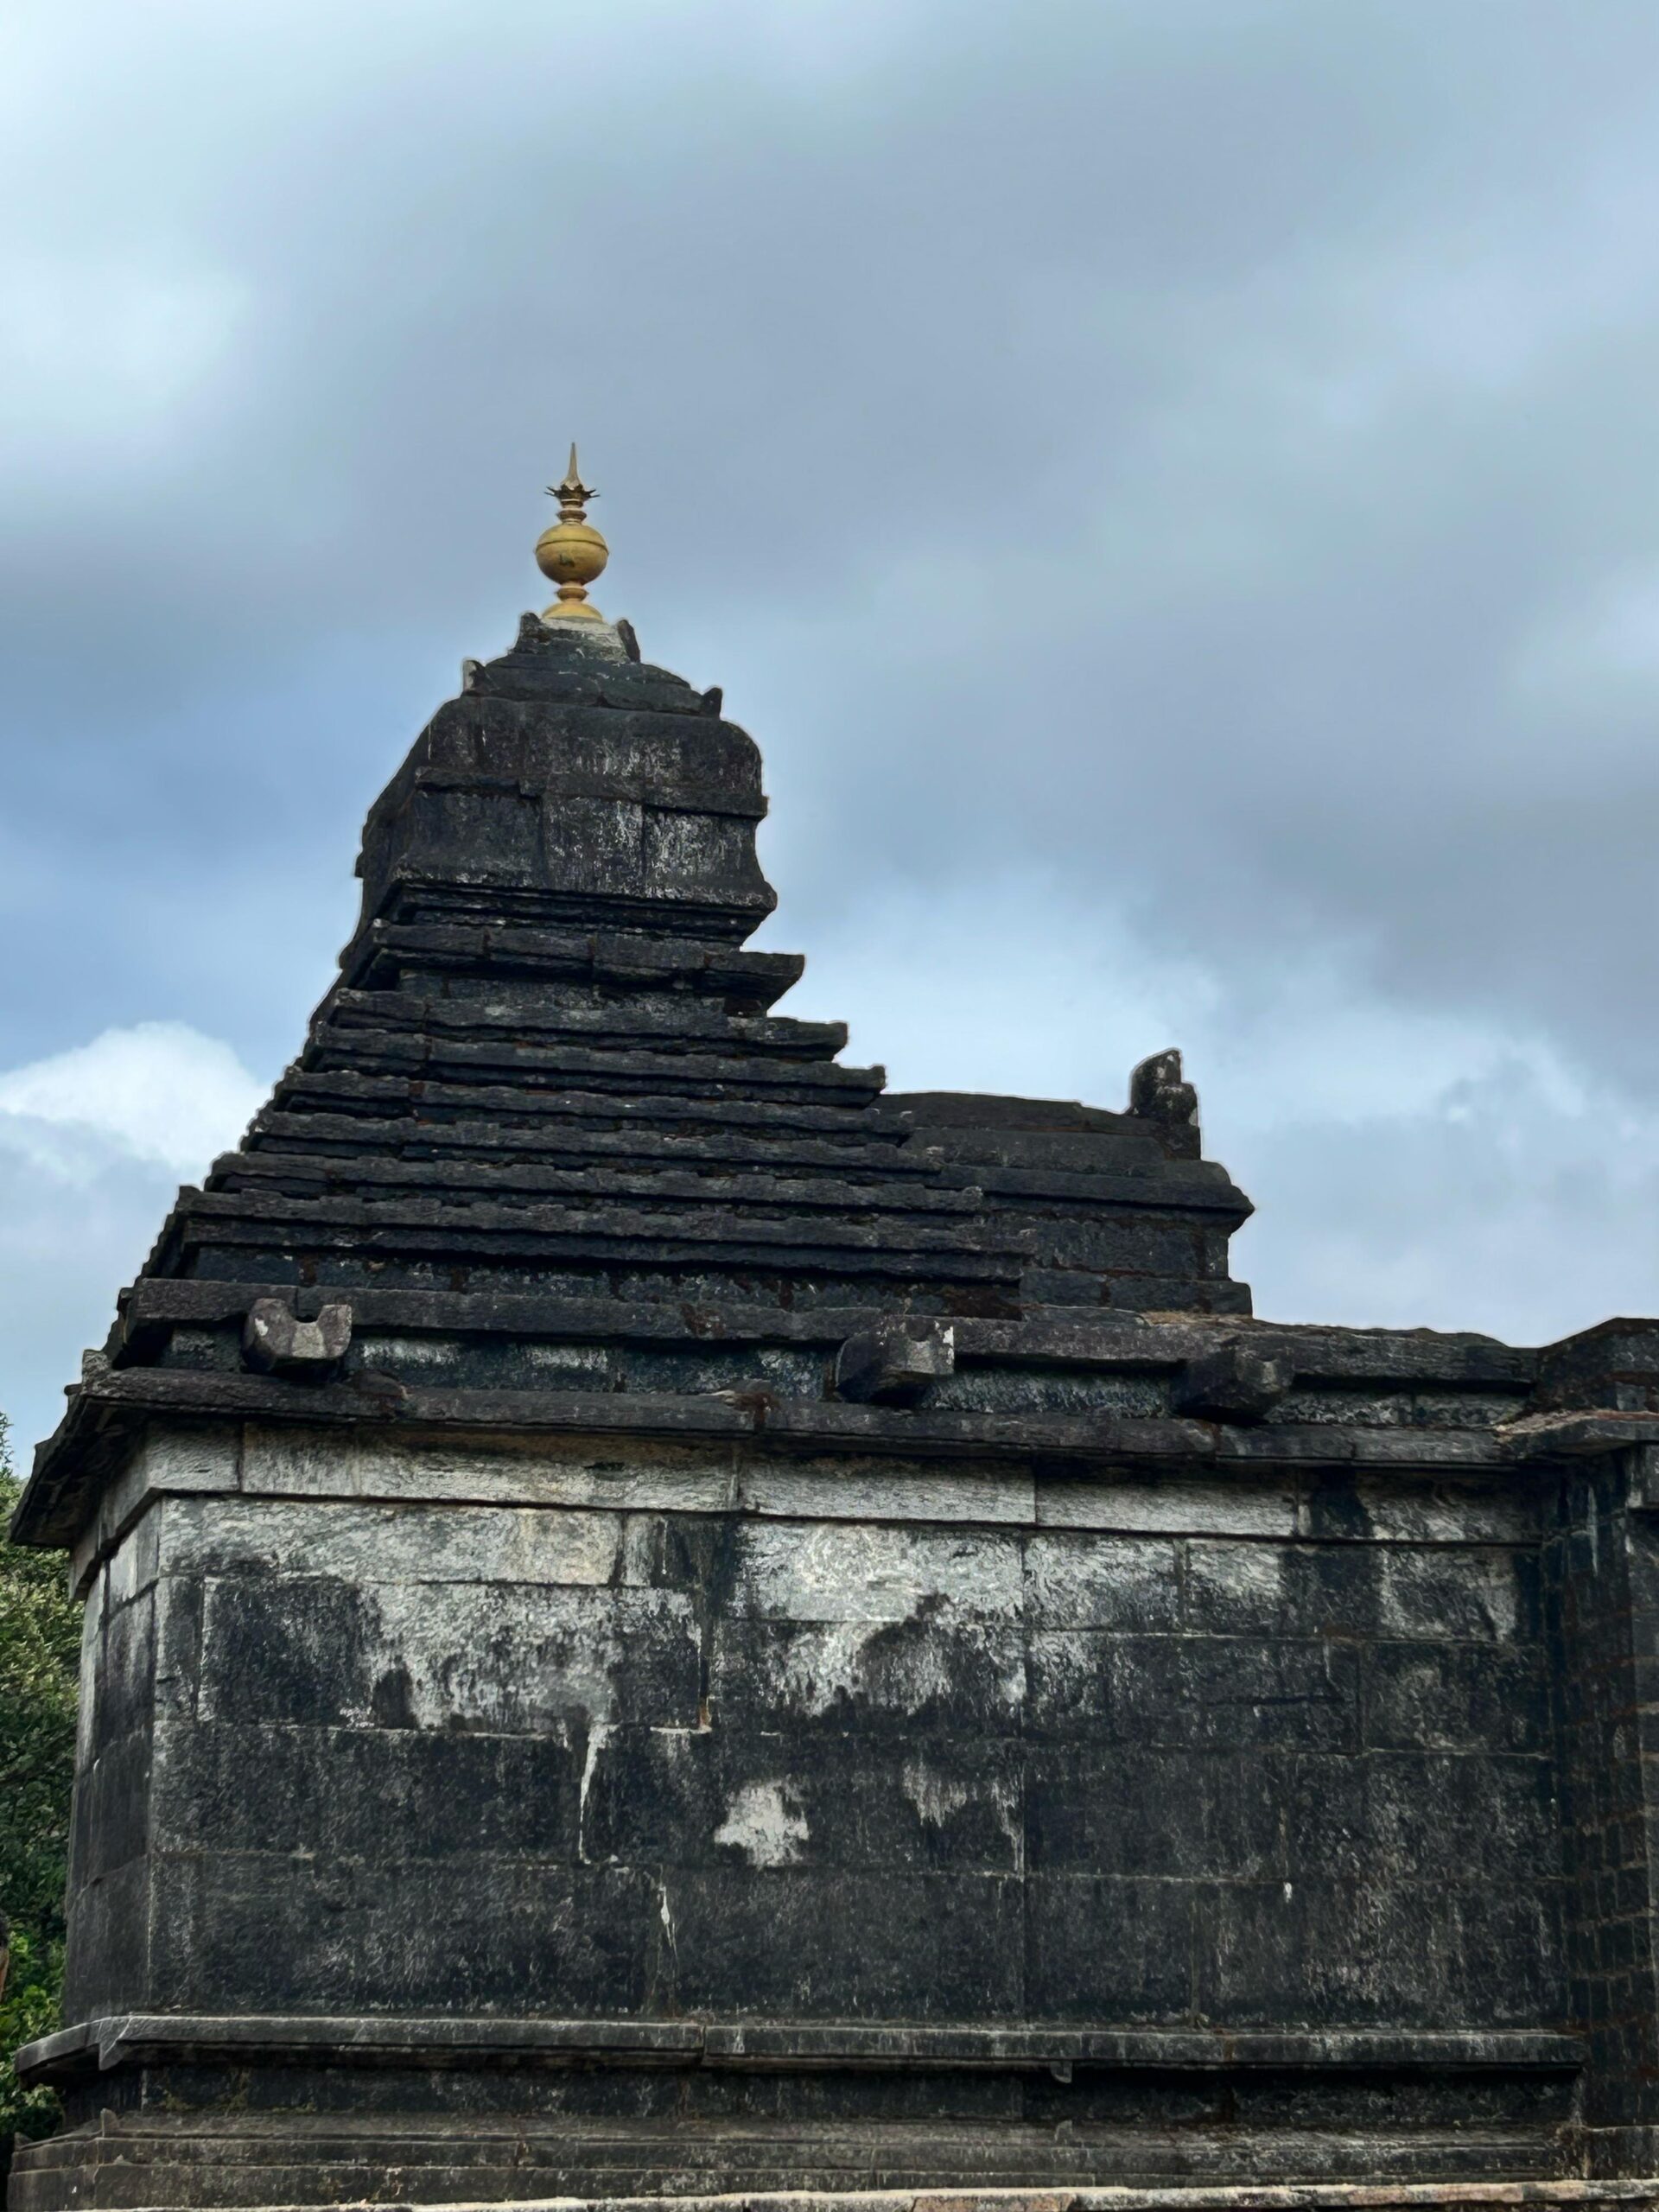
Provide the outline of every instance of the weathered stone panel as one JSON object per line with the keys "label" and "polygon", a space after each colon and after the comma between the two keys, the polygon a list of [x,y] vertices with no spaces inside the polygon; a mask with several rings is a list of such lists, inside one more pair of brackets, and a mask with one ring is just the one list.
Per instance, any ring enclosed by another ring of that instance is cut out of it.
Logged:
{"label": "weathered stone panel", "polygon": [[[1043,1526],[1037,1488],[1023,1524],[634,1511],[626,1478],[616,1508],[189,1494],[159,1498],[105,1571],[99,1594],[143,1586],[105,1616],[81,1793],[76,1881],[96,1884],[129,1859],[146,1866],[154,1948],[144,2003],[302,2008],[341,1995],[365,2009],[559,2004],[570,2012],[728,2009],[855,2018],[1470,2028],[1545,2020],[1560,2010],[1553,1764],[1540,1715],[1537,1557],[1523,1548],[1269,1536],[1235,1490],[1183,1508],[1192,1535]],[[1115,1486],[1114,1522],[1170,1522],[1169,1490]],[[730,1495],[766,1493],[792,1471],[753,1462]],[[894,1478],[870,1469],[857,1494],[873,1501]],[[566,1494],[600,1495],[571,1468]]]}

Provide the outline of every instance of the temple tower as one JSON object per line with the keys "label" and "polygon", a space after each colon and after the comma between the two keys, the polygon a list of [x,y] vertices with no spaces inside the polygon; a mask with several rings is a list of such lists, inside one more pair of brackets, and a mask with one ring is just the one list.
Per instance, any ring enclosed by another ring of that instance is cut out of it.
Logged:
{"label": "temple tower", "polygon": [[1066,2192],[1189,2184],[1518,2183],[1580,2202],[1651,2169],[1659,2045],[1652,1938],[1659,1334],[1627,1322],[1539,1354],[1477,1338],[1256,1323],[1226,1256],[1249,1203],[1200,1149],[1195,1098],[1173,1052],[1135,1070],[1126,1108],[885,1090],[880,1069],[842,1065],[842,1029],[774,1014],[802,962],[743,948],[775,900],[756,860],[760,758],[712,692],[652,666],[585,596],[607,560],[574,454],[538,557],[558,596],[440,709],[368,816],[361,919],[302,1051],[238,1147],[180,1198],[35,1467],[16,1533],[67,1551],[87,1609],[65,2025],[20,2062],[64,2094],[64,2132],[18,2155],[14,2211],[985,2187]]}

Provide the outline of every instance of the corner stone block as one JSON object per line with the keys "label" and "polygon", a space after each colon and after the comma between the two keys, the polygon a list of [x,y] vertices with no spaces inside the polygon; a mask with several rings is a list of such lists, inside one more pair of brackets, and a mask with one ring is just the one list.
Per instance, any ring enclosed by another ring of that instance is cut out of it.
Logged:
{"label": "corner stone block", "polygon": [[849,1338],[842,1346],[836,1363],[834,1386],[839,1397],[858,1402],[906,1406],[920,1403],[935,1381],[955,1372],[954,1327],[933,1319],[898,1317]]}
{"label": "corner stone block", "polygon": [[1610,1411],[1640,1413],[1659,1411],[1659,1319],[1614,1319],[1541,1350],[1532,1409],[1541,1411]]}

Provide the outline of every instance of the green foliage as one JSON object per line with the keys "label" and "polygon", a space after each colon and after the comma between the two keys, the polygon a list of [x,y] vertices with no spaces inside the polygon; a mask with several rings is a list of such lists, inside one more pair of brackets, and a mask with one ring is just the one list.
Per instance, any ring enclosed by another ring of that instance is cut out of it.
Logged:
{"label": "green foliage", "polygon": [[5,1992],[0,1998],[0,2176],[8,2169],[13,2139],[41,2137],[54,2129],[60,2115],[56,2094],[47,2088],[24,2088],[11,2070],[12,2054],[21,2046],[54,2031],[60,2024],[59,1998],[62,1959],[61,1942],[48,1943],[38,1955],[27,1930],[14,1922],[11,1931],[10,1973]]}
{"label": "green foliage", "polygon": [[[10,2069],[16,2047],[58,2026],[64,1933],[63,1911],[74,1742],[81,1611],[66,1593],[63,1556],[10,1545],[0,1538],[0,1911],[10,1921],[10,1969],[0,2002],[0,2174],[5,2172],[12,2137],[45,2134],[57,2123],[57,2103],[48,2091],[23,2092]],[[0,1533],[20,1492],[7,1455],[5,1418],[0,1414]]]}

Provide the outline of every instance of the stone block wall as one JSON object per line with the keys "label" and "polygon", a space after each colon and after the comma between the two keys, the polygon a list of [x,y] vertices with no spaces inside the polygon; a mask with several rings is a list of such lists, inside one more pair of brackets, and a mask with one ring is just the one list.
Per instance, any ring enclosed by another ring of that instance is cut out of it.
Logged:
{"label": "stone block wall", "polygon": [[772,2021],[1448,2031],[1547,2028],[1565,2017],[1555,1766],[1544,1675],[1537,1504],[1529,1484],[1446,1500],[1325,1473],[1283,1481],[1071,1482],[1035,1471],[696,1455],[310,1445],[302,1432],[256,1431],[188,1463],[200,1491],[158,1492],[99,1571],[89,1605],[89,1682],[75,1851],[69,2018],[119,2010],[522,2012],[584,2018],[737,2015]]}
{"label": "stone block wall", "polygon": [[1556,1740],[1560,1748],[1560,1807],[1566,1888],[1564,1929],[1569,2015],[1585,2033],[1588,2056],[1582,2110],[1590,2164],[1601,2172],[1652,2168],[1659,2143],[1659,1974],[1653,1950],[1656,1844],[1659,1840],[1653,1780],[1659,1752],[1659,1540],[1652,1518],[1654,1455],[1650,1446],[1604,1465],[1564,1491],[1542,1555]]}

